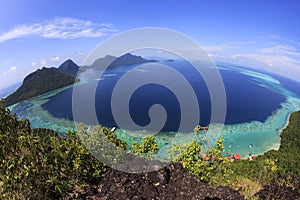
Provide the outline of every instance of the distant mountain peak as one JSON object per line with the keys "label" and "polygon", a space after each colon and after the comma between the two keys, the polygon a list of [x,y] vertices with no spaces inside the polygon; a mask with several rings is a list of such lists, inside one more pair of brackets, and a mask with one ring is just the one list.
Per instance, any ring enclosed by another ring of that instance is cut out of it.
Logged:
{"label": "distant mountain peak", "polygon": [[58,68],[59,69],[70,69],[74,70],[72,69],[77,69],[78,71],[79,67],[79,66],[72,61],[71,59],[68,59],[62,63]]}
{"label": "distant mountain peak", "polygon": [[56,70],[61,73],[75,77],[76,76],[78,71],[79,71],[79,66],[72,61],[71,59],[68,59],[62,63],[58,68],[52,68]]}
{"label": "distant mountain peak", "polygon": [[103,58],[114,58],[114,59],[118,57],[116,57],[111,55],[107,55]]}
{"label": "distant mountain peak", "polygon": [[105,57],[97,59],[94,62],[91,66],[92,67],[94,67],[98,69],[103,69],[108,66],[108,68],[131,65],[144,63],[149,62],[158,62],[155,60],[150,60],[146,59],[141,56],[134,55],[130,53],[127,53],[119,57],[112,56],[110,55],[106,55]]}

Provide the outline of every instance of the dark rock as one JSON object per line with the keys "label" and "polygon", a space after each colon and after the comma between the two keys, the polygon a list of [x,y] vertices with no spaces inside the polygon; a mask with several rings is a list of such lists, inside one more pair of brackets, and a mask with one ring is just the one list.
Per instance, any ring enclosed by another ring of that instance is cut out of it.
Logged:
{"label": "dark rock", "polygon": [[[235,199],[233,200],[245,199],[238,192],[228,187],[214,187],[203,183],[198,179],[187,173],[179,163],[175,163],[156,171],[138,174],[136,173],[126,173],[110,168],[108,170],[96,186],[98,188],[98,192],[91,195],[88,192],[83,199],[163,199],[167,200],[172,199],[187,200],[214,200],[223,199],[228,200]],[[79,199],[75,196],[73,195],[72,199]],[[81,193],[80,197],[82,197]]]}

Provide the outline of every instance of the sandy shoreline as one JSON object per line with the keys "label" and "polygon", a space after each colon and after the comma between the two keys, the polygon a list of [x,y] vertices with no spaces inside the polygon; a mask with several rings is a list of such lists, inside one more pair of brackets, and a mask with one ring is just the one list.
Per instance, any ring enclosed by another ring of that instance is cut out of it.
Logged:
{"label": "sandy shoreline", "polygon": [[[278,151],[281,145],[281,136],[280,138],[280,142],[276,144],[275,144],[264,152],[264,154],[269,151],[274,150]],[[283,131],[289,124],[291,115],[293,112],[289,113],[287,118],[285,126],[281,129],[279,131],[279,135],[281,135]],[[297,112],[296,110],[295,112]]]}

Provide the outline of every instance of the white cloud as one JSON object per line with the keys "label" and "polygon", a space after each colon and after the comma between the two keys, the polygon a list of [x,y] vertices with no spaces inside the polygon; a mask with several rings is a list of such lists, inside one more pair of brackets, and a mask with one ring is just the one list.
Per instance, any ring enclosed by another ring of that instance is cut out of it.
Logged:
{"label": "white cloud", "polygon": [[258,42],[251,40],[247,41],[241,41],[227,42],[222,44],[216,45],[210,45],[204,46],[204,49],[208,52],[218,52],[222,51],[233,50],[238,46],[249,46],[254,45]]}
{"label": "white cloud", "polygon": [[17,66],[12,66],[9,71],[14,72],[18,71],[17,70]]}
{"label": "white cloud", "polygon": [[87,20],[83,20],[74,18],[56,18],[49,21],[38,23],[31,24],[27,25],[20,25],[9,31],[0,34],[0,43],[3,42],[14,39],[19,38],[33,36],[44,38],[68,39],[81,38],[81,37],[88,38],[95,38],[103,36],[109,33],[117,31],[116,29],[112,28],[112,25],[103,23],[98,23]]}
{"label": "white cloud", "polygon": [[222,61],[233,62],[231,63],[246,65],[250,67],[256,68],[263,69],[267,71],[282,75],[295,80],[298,81],[300,80],[300,59],[296,59],[289,56],[276,54],[266,54],[258,53],[254,52],[254,53],[245,54],[241,54],[237,57],[231,60],[224,60]]}
{"label": "white cloud", "polygon": [[0,66],[9,64],[10,62],[11,64],[11,60],[9,59],[5,60],[4,61],[0,63]]}
{"label": "white cloud", "polygon": [[33,61],[31,65],[33,66],[31,67],[36,67],[37,63]]}
{"label": "white cloud", "polygon": [[210,57],[216,61],[227,62],[237,64],[246,65],[250,67],[263,69],[271,72],[279,74],[298,81],[300,80],[300,47],[298,42],[289,40],[281,37],[275,36],[269,36],[267,37],[257,38],[256,42],[252,41],[238,42],[228,42],[215,46],[207,46],[206,48]]}
{"label": "white cloud", "polygon": [[55,57],[51,57],[50,60],[54,62],[61,60],[59,59],[61,58],[57,56]]}
{"label": "white cloud", "polygon": [[205,46],[204,49],[208,52],[212,52],[221,51],[229,49],[230,49],[234,48],[230,45],[226,44],[223,44],[221,45]]}
{"label": "white cloud", "polygon": [[272,39],[288,44],[290,44],[296,46],[298,46],[299,48],[300,44],[300,43],[296,41],[291,40],[277,35],[271,35],[269,37]]}
{"label": "white cloud", "polygon": [[40,63],[43,67],[47,62],[47,61],[43,59],[41,61],[40,59]]}
{"label": "white cloud", "polygon": [[298,49],[293,46],[289,45],[283,45],[278,44],[268,47],[260,49],[259,48],[259,52],[265,53],[268,54],[278,54],[294,56],[299,56],[300,58],[300,54]]}
{"label": "white cloud", "polygon": [[265,64],[271,66],[283,67],[287,69],[290,67],[291,68],[299,68],[300,71],[300,60],[297,60],[287,56],[281,55],[269,55],[251,54],[245,54],[240,57],[242,57],[246,59],[250,59],[254,61],[260,62]]}
{"label": "white cloud", "polygon": [[233,59],[236,59],[240,57],[240,54],[234,54],[233,57]]}
{"label": "white cloud", "polygon": [[3,76],[5,76],[11,72],[16,72],[18,68],[17,66],[14,66],[10,67],[10,69],[2,73]]}
{"label": "white cloud", "polygon": [[79,51],[76,53],[78,56],[83,56],[85,54],[83,52]]}

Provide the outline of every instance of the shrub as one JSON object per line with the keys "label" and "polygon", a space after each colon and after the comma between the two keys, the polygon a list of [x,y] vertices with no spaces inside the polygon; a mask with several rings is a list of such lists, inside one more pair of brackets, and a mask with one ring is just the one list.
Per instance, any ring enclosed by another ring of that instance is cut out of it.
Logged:
{"label": "shrub", "polygon": [[131,142],[131,152],[137,154],[141,155],[146,158],[151,159],[153,157],[154,153],[158,151],[158,145],[155,141],[155,136],[150,136],[145,138],[144,138],[141,144],[140,144],[137,142]]}
{"label": "shrub", "polygon": [[180,146],[174,144],[170,152],[175,155],[174,161],[182,163],[183,167],[191,174],[197,177],[202,181],[214,185],[226,185],[230,179],[231,175],[234,173],[230,170],[229,166],[232,161],[231,159],[223,156],[222,153],[224,146],[222,143],[224,139],[221,137],[216,143],[214,147],[205,154],[205,156],[209,158],[209,160],[202,159],[202,154],[204,155],[202,151],[201,145],[194,140],[191,144],[184,144]]}
{"label": "shrub", "polygon": [[0,195],[0,199],[18,199],[21,197],[25,199],[41,199],[58,198],[70,188],[77,184],[81,184],[98,176],[105,171],[105,166],[92,157],[82,144],[75,132],[69,132],[67,138],[59,138],[54,131],[46,129],[31,129],[30,123],[27,119],[19,120],[15,114],[11,114],[9,110],[0,105],[0,186],[1,184]]}

